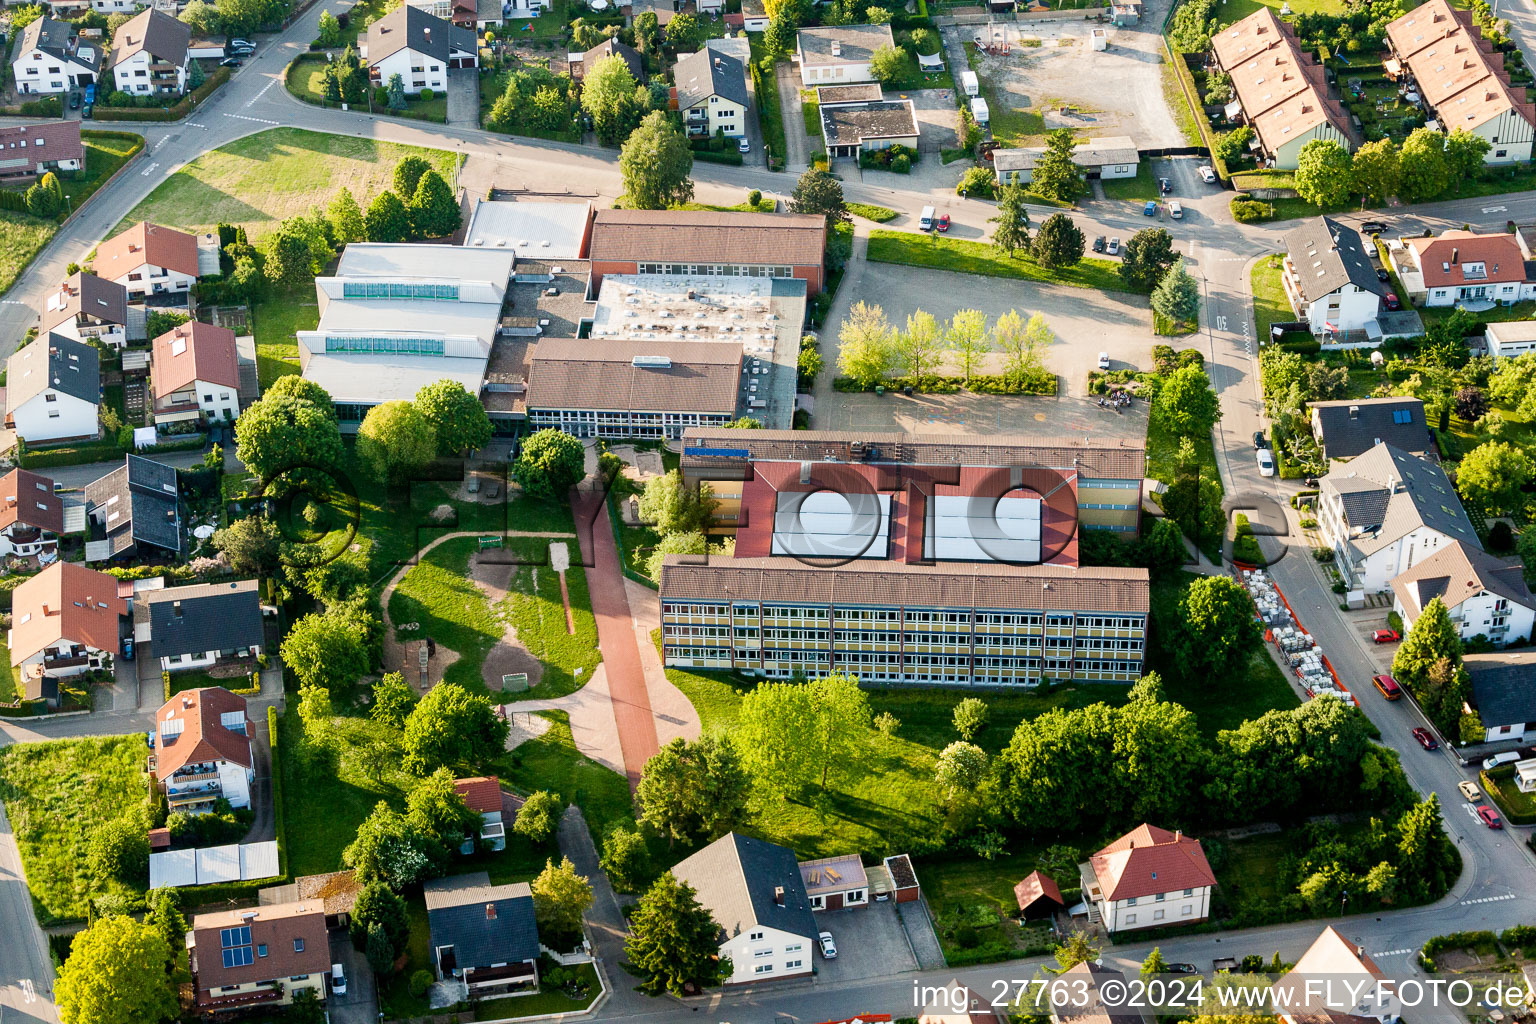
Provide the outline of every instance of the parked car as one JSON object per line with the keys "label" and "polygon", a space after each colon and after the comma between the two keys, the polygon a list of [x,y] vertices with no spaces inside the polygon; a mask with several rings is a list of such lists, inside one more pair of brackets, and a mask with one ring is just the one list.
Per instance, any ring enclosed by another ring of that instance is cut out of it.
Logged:
{"label": "parked car", "polygon": [[738,148],[739,152],[744,154],[751,152],[751,145],[750,140],[746,137],[741,137],[738,142]]}
{"label": "parked car", "polygon": [[1097,236],[1092,243],[1092,251],[1098,253],[1104,252],[1106,248],[1106,238],[1103,236]]}
{"label": "parked car", "polygon": [[134,638],[131,634],[122,636],[120,640],[120,648],[122,658],[127,661],[133,661],[135,657],[135,642]]}
{"label": "parked car", "polygon": [[1155,200],[1148,200],[1145,205],[1143,212],[1145,216],[1155,216],[1157,212],[1158,204]]}
{"label": "parked car", "polygon": [[1217,176],[1211,166],[1202,166],[1198,168],[1198,172],[1206,183],[1215,183],[1217,180]]}
{"label": "parked car", "polygon": [[1159,186],[1161,194],[1166,195],[1170,193],[1171,189],[1171,184],[1168,178],[1164,177],[1165,178],[1159,178]]}
{"label": "parked car", "polygon": [[1501,830],[1503,827],[1502,821],[1497,812],[1492,807],[1485,805],[1479,805],[1476,810],[1478,816],[1489,829]]}
{"label": "parked car", "polygon": [[1254,431],[1253,438],[1253,442],[1255,450],[1271,448],[1270,442],[1262,430]]}
{"label": "parked car", "polygon": [[1463,796],[1470,802],[1475,804],[1480,802],[1482,798],[1482,793],[1477,784],[1469,780],[1462,780],[1457,787]]}
{"label": "parked car", "polygon": [[1491,771],[1503,765],[1512,764],[1520,760],[1520,753],[1513,751],[1509,751],[1492,755],[1483,761],[1482,766],[1484,770]]}
{"label": "parked car", "polygon": [[1390,280],[1390,275],[1384,268],[1377,268],[1376,275],[1379,282],[1386,282]]}
{"label": "parked car", "polygon": [[236,57],[227,57],[219,62],[219,67],[237,68],[242,66],[243,61]]}
{"label": "parked car", "polygon": [[947,232],[950,225],[950,217],[946,212],[939,215],[936,225],[936,230],[940,232]]}
{"label": "parked car", "polygon": [[230,41],[229,46],[232,49],[244,48],[254,50],[256,44],[248,40],[240,38],[235,38]]}
{"label": "parked car", "polygon": [[1183,213],[1182,207],[1180,203],[1176,201],[1171,201],[1168,205],[1169,214],[1172,219],[1182,219]]}
{"label": "parked car", "polygon": [[93,119],[93,104],[87,101],[82,110],[82,119]]}
{"label": "parked car", "polygon": [[834,959],[838,956],[832,934],[828,931],[821,931],[818,936],[820,948],[825,959]]}
{"label": "parked car", "polygon": [[1117,236],[1110,240],[1107,250],[1107,255],[1117,255],[1120,248],[1120,240]]}
{"label": "parked car", "polygon": [[1261,477],[1273,477],[1277,471],[1272,451],[1266,448],[1259,448],[1256,453],[1256,457]]}
{"label": "parked car", "polygon": [[70,99],[69,108],[72,110],[80,109],[82,102],[82,96],[77,92],[72,92],[70,95]]}
{"label": "parked car", "polygon": [[1402,698],[1402,689],[1391,675],[1374,675],[1372,679],[1373,684],[1386,700],[1393,701]]}
{"label": "parked car", "polygon": [[1167,973],[1182,974],[1193,974],[1198,973],[1198,968],[1192,963],[1177,962],[1164,964],[1164,969]]}
{"label": "parked car", "polygon": [[1385,303],[1387,311],[1398,311],[1403,308],[1397,294],[1388,292],[1385,298]]}
{"label": "parked car", "polygon": [[1425,729],[1421,727],[1416,727],[1412,730],[1412,734],[1416,741],[1427,751],[1433,751],[1438,749],[1438,741]]}
{"label": "parked car", "polygon": [[1396,642],[1400,640],[1401,636],[1397,631],[1390,629],[1378,629],[1372,632],[1372,641],[1377,644]]}
{"label": "parked car", "polygon": [[1368,221],[1361,224],[1360,230],[1364,233],[1373,234],[1378,234],[1385,233],[1388,229],[1384,223],[1379,221]]}
{"label": "parked car", "polygon": [[1110,369],[1111,361],[1109,355],[1106,350],[1099,353],[1097,364],[1099,369],[1106,370]]}
{"label": "parked car", "polygon": [[332,993],[338,995],[345,994],[347,989],[347,983],[344,971],[344,966],[340,963],[334,963],[331,968],[330,980]]}

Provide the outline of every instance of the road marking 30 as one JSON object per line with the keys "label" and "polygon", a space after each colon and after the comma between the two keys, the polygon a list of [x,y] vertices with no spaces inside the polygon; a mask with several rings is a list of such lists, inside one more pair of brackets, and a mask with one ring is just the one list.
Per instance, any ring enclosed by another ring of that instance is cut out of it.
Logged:
{"label": "road marking 30", "polygon": [[1507,211],[1507,206],[1494,206],[1490,207],[1482,208],[1481,213],[1488,214]]}
{"label": "road marking 30", "polygon": [[29,1004],[36,1001],[36,995],[33,980],[24,978],[20,980],[20,986],[22,990],[24,1001]]}

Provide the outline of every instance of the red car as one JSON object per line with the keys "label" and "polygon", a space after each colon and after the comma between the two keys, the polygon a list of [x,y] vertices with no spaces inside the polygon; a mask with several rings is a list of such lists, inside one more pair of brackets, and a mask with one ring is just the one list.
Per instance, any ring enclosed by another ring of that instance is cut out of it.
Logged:
{"label": "red car", "polygon": [[1438,749],[1438,743],[1434,736],[1425,729],[1421,727],[1417,727],[1412,730],[1412,735],[1421,746],[1427,751],[1433,751]]}
{"label": "red car", "polygon": [[937,220],[936,227],[939,232],[947,232],[950,225],[950,216],[946,213],[939,216]]}
{"label": "red car", "polygon": [[1491,807],[1485,805],[1481,805],[1476,808],[1479,818],[1491,829],[1503,829],[1502,822],[1497,812]]}
{"label": "red car", "polygon": [[1395,293],[1388,293],[1385,298],[1385,303],[1387,311],[1398,311],[1402,309],[1401,303]]}
{"label": "red car", "polygon": [[1396,631],[1389,629],[1377,629],[1372,634],[1372,639],[1376,644],[1395,642],[1401,640],[1401,635]]}

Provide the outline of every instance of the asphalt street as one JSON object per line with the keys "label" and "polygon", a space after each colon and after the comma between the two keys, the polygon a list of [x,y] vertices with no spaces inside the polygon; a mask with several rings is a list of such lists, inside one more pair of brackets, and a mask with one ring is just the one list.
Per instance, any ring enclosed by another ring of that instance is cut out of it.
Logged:
{"label": "asphalt street", "polygon": [[[197,155],[246,135],[280,125],[449,149],[495,159],[497,187],[613,199],[621,189],[613,152],[305,105],[288,95],[281,82],[283,69],[314,35],[321,10],[342,11],[350,5],[324,0],[279,37],[262,37],[258,54],[186,122],[170,125],[123,126],[146,136],[147,152],[59,232],[0,303],[0,358],[14,351],[48,290],[63,279],[65,266],[93,248],[159,183]],[[1252,259],[1276,249],[1287,224],[1240,226],[1226,212],[1231,194],[1200,182],[1191,159],[1157,162],[1186,211],[1183,221],[1160,220],[1205,286],[1204,347],[1224,414],[1216,434],[1218,461],[1228,492],[1285,499],[1279,480],[1260,478],[1251,456],[1250,434],[1262,425],[1248,277]],[[1407,736],[1416,713],[1406,702],[1388,705],[1368,692],[1362,702],[1420,791],[1438,793],[1467,868],[1453,892],[1434,906],[1340,919],[1337,926],[1394,974],[1413,972],[1411,953],[1430,936],[1456,930],[1536,923],[1535,862],[1523,844],[1525,829],[1493,833],[1470,820],[1454,786],[1469,774],[1448,754],[1425,754]],[[674,1020],[698,1012],[732,1022],[822,1020],[864,1012],[912,1013],[914,984],[939,985],[955,976],[989,994],[997,981],[1032,975],[1034,961],[978,968],[904,975],[836,986],[796,983],[716,994],[685,1005],[658,999],[652,1013],[622,1013],[626,1019]],[[0,973],[0,1023],[56,1020],[50,959],[34,917],[9,823],[0,815]],[[1377,670],[1376,655],[1343,617],[1304,549],[1277,564],[1276,577],[1343,676],[1357,684]],[[1454,201],[1372,216],[1408,233],[1463,225],[1501,230],[1507,220],[1536,220],[1536,192]],[[1165,958],[1208,966],[1213,956],[1276,952],[1293,960],[1319,932],[1319,921],[1160,942]],[[887,205],[904,213],[891,227],[908,227],[923,204],[948,213],[967,237],[984,237],[992,205],[942,191],[905,190],[851,180],[844,183],[848,200]],[[737,202],[746,188],[787,199],[799,167],[780,175],[759,168],[698,164],[694,173],[699,200]],[[0,744],[77,735],[125,733],[149,727],[149,715],[105,713],[44,723],[0,722]],[[1129,236],[1152,223],[1134,204],[1091,202],[1073,216],[1086,235]],[[1515,39],[1536,41],[1536,13],[1527,4],[1503,4]],[[1115,946],[1111,961],[1140,961],[1145,945]],[[1028,283],[1008,282],[1027,297]],[[1415,1020],[1441,1019],[1425,1012]]]}

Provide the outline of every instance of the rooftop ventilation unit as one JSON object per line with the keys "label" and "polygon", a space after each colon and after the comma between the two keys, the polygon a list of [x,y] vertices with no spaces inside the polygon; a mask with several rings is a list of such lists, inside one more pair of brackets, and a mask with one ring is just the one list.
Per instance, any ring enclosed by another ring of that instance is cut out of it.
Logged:
{"label": "rooftop ventilation unit", "polygon": [[671,368],[672,364],[671,359],[665,356],[634,356],[632,360],[632,366],[639,368]]}

